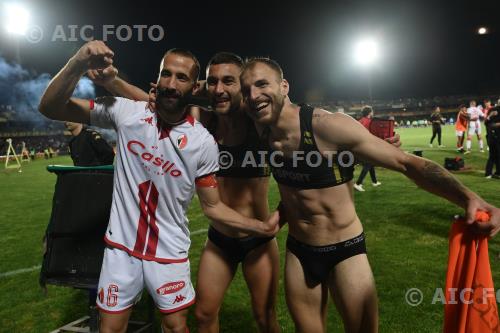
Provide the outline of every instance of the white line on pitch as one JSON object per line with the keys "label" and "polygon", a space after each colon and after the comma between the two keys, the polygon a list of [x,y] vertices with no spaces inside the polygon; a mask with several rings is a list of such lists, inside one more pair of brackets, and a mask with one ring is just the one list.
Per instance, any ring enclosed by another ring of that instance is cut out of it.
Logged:
{"label": "white line on pitch", "polygon": [[3,273],[0,273],[0,278],[16,275],[23,273],[30,272],[37,270],[41,268],[41,265],[37,265],[30,268],[25,268],[11,271]]}

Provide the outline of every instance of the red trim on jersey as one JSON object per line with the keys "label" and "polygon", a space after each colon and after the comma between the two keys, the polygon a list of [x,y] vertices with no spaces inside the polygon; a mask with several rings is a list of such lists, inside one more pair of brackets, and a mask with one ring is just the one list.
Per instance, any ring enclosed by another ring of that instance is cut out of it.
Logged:
{"label": "red trim on jersey", "polygon": [[163,313],[171,313],[179,311],[188,307],[194,304],[195,302],[195,298],[193,298],[193,300],[188,303],[185,304],[177,308],[166,310],[159,308],[159,311]]}
{"label": "red trim on jersey", "polygon": [[92,99],[90,100],[89,101],[89,106],[90,110],[94,110],[95,105],[95,101]]}
{"label": "red trim on jersey", "polygon": [[149,237],[148,237],[146,253],[145,254],[150,256],[155,257],[157,248],[158,240],[159,229],[156,223],[156,217],[155,213],[158,205],[158,200],[159,194],[156,188],[152,182],[152,184],[147,205],[148,209],[149,221]]}
{"label": "red trim on jersey", "polygon": [[190,123],[193,127],[195,123],[195,118],[190,114],[189,113],[186,117],[186,121]]}
{"label": "red trim on jersey", "polygon": [[133,304],[124,309],[115,311],[108,310],[101,307],[100,307],[98,303],[96,301],[96,307],[101,311],[105,313],[112,314],[119,314],[124,312],[128,310],[133,307]]}
{"label": "red trim on jersey", "polygon": [[139,200],[139,204],[140,216],[137,229],[136,237],[136,241],[134,247],[134,252],[143,253],[146,242],[146,236],[149,225],[148,224],[148,213],[146,210],[146,206],[147,196],[149,189],[151,185],[151,181],[147,181],[140,184],[139,187],[139,194],[138,192]]}
{"label": "red trim on jersey", "polygon": [[216,188],[218,185],[217,180],[215,176],[216,175],[212,173],[207,175],[196,178],[195,183],[196,186],[199,187],[207,187]]}
{"label": "red trim on jersey", "polygon": [[116,243],[110,240],[105,236],[104,241],[110,246],[126,252],[130,255],[140,259],[151,261],[154,261],[160,263],[180,263],[188,261],[188,257],[181,259],[171,259],[154,257],[135,252],[129,249],[123,245],[118,243]]}

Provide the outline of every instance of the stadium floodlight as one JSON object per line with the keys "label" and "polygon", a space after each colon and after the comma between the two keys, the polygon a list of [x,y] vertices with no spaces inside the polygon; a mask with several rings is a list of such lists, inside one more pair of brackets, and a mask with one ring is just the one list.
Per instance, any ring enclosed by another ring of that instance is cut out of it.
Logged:
{"label": "stadium floodlight", "polygon": [[480,27],[478,30],[478,34],[483,35],[488,33],[488,29],[485,27]]}
{"label": "stadium floodlight", "polygon": [[30,15],[26,7],[18,3],[7,3],[3,6],[5,6],[5,26],[8,32],[13,34],[24,35],[28,28],[29,21]]}
{"label": "stadium floodlight", "polygon": [[360,65],[365,66],[370,66],[378,60],[379,56],[379,52],[378,43],[373,39],[367,38],[369,39],[364,39],[359,41],[355,46],[354,51],[354,58],[356,62]]}

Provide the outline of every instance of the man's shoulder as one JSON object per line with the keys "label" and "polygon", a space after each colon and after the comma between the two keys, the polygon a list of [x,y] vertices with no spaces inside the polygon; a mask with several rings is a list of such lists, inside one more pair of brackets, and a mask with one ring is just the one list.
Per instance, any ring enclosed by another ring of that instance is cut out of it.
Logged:
{"label": "man's shoulder", "polygon": [[102,96],[94,99],[94,103],[98,105],[102,105],[106,107],[111,107],[118,106],[122,108],[147,108],[148,103],[144,101],[139,101],[128,99],[123,97],[109,96]]}

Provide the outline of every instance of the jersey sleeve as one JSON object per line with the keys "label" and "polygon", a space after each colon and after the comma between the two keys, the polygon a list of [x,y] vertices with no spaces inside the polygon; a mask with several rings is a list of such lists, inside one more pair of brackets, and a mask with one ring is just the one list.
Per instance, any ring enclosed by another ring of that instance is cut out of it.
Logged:
{"label": "jersey sleeve", "polygon": [[201,145],[201,149],[196,176],[197,178],[213,173],[217,172],[219,169],[219,153],[217,144],[213,136],[207,133],[207,134],[203,139],[203,144]]}
{"label": "jersey sleeve", "polygon": [[123,98],[117,97],[108,96],[104,97],[100,97],[90,101],[90,125],[105,128],[114,128],[115,130],[119,127],[121,122],[126,115],[125,113],[126,105],[128,100]]}

